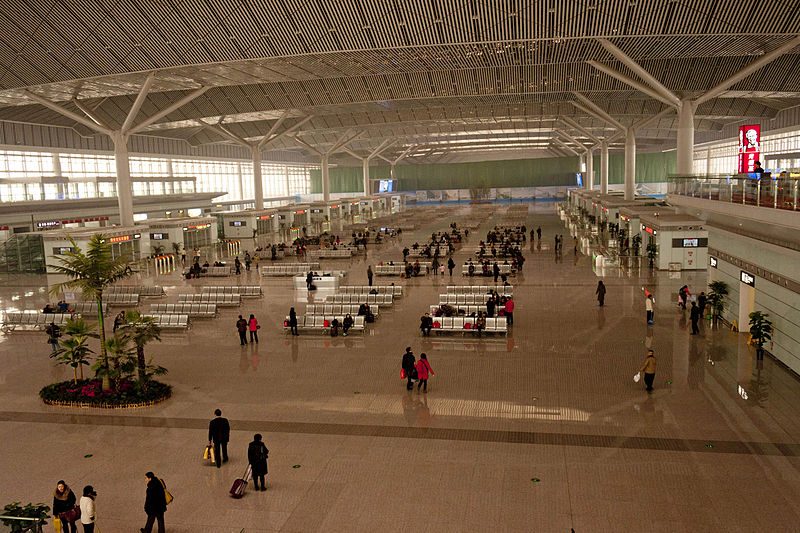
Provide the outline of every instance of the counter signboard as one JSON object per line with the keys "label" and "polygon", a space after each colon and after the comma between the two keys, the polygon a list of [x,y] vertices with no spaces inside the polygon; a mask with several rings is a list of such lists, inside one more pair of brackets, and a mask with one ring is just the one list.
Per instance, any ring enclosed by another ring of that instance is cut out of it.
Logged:
{"label": "counter signboard", "polygon": [[745,284],[750,286],[753,287],[755,286],[755,276],[745,271],[740,271],[740,281]]}
{"label": "counter signboard", "polygon": [[709,262],[710,266],[714,268],[718,268],[718,262],[717,258],[713,256],[709,256]]}

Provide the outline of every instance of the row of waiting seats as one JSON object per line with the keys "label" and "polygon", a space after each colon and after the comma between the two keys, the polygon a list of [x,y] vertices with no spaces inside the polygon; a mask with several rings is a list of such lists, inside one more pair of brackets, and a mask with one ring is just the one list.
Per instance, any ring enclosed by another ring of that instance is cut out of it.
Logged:
{"label": "row of waiting seats", "polygon": [[[445,256],[449,254],[449,247],[445,245],[441,245],[437,247],[433,246],[432,245],[430,251],[431,257],[435,254],[438,248],[438,256],[440,257]],[[425,251],[425,247],[421,246],[415,250],[413,248],[409,250],[409,257],[427,257],[427,255],[423,253]]]}
{"label": "row of waiting seats", "polygon": [[[341,326],[345,315],[301,315],[297,317],[297,326],[299,330],[317,330],[324,333],[328,331],[333,320],[336,319]],[[353,316],[354,323],[350,330],[364,332],[365,330],[365,316]],[[288,315],[284,321],[284,331],[290,331]]]}
{"label": "row of waiting seats", "polygon": [[[400,275],[405,273],[406,266],[403,262],[391,265],[387,264],[379,265],[375,265],[373,268],[375,275]],[[431,262],[419,262],[420,266],[420,275],[425,275],[431,270]],[[415,262],[409,262],[413,265]]]}
{"label": "row of waiting seats", "polygon": [[484,310],[486,302],[489,298],[489,294],[440,294],[439,299],[439,305],[447,305],[456,306],[471,305],[484,306]]}
{"label": "row of waiting seats", "polygon": [[513,294],[513,286],[509,285],[503,285],[499,284],[495,285],[469,285],[465,286],[459,285],[451,285],[447,286],[447,294],[487,294],[495,292],[501,295],[510,296]]}
{"label": "row of waiting seats", "polygon": [[393,305],[393,296],[390,294],[360,294],[336,294],[327,296],[324,303],[335,304],[357,304],[366,303],[370,305],[376,304],[380,305],[389,306]]}
{"label": "row of waiting seats", "polygon": [[235,286],[203,286],[200,293],[207,294],[239,294],[243,298],[258,298],[264,295],[260,286],[256,285],[245,286],[241,285]]}
{"label": "row of waiting seats", "polygon": [[111,306],[135,307],[139,305],[140,296],[138,293],[104,293],[103,300],[104,305]]}
{"label": "row of waiting seats", "polygon": [[[450,332],[477,333],[478,331],[475,327],[476,318],[472,317],[435,317],[433,324],[433,331],[440,332]],[[486,327],[481,332],[488,333],[507,334],[508,330],[505,316],[504,317],[486,318]]]}
{"label": "row of waiting seats", "polygon": [[353,254],[353,250],[345,248],[346,249],[323,249],[310,251],[307,253],[310,258],[317,259],[347,259],[351,258]]}
{"label": "row of waiting seats", "polygon": [[[343,315],[350,314],[354,317],[358,315],[360,304],[310,304],[306,306],[305,313],[307,315]],[[370,305],[370,312],[377,317],[380,306],[376,304],[377,305]]]}
{"label": "row of waiting seats", "polygon": [[152,318],[155,324],[156,325],[163,329],[188,329],[190,325],[189,316],[185,314],[145,314],[144,317]]}
{"label": "row of waiting seats", "polygon": [[104,294],[108,295],[113,294],[135,294],[141,297],[161,297],[166,294],[162,286],[151,286],[141,285],[137,286],[127,285],[115,285],[117,286],[112,286],[105,289]]}
{"label": "row of waiting seats", "polygon": [[[483,274],[483,266],[477,262],[473,262],[474,270],[474,276],[483,276],[481,275],[492,276],[493,274],[493,265],[489,265],[489,269],[487,274]],[[511,264],[501,263],[503,264],[497,264],[500,270],[500,274],[512,275],[514,272]],[[469,275],[469,263],[462,264],[462,275]]]}
{"label": "row of waiting seats", "polygon": [[298,274],[305,274],[309,271],[319,270],[320,266],[319,262],[311,262],[307,263],[290,263],[278,265],[269,265],[261,266],[259,270],[262,276],[294,276]]}
{"label": "row of waiting seats", "polygon": [[[199,273],[199,277],[224,277],[229,276],[234,273],[233,267],[225,265],[227,266],[216,266],[202,267]],[[184,275],[190,274],[190,270],[187,269],[184,273]]]}
{"label": "row of waiting seats", "polygon": [[241,294],[178,294],[178,303],[215,304],[220,307],[228,306],[229,307],[241,305]]}
{"label": "row of waiting seats", "polygon": [[18,328],[26,328],[31,329],[44,330],[49,324],[53,323],[59,326],[63,326],[70,319],[72,315],[64,313],[58,314],[26,311],[14,312],[9,311],[5,313],[2,329],[4,331],[12,331]]}
{"label": "row of waiting seats", "polygon": [[[464,315],[470,315],[474,313],[477,315],[479,313],[486,313],[487,309],[485,305],[461,305],[447,304],[456,308],[457,313]],[[431,305],[430,308],[430,313],[433,317],[440,310],[441,306]]]}
{"label": "row of waiting seats", "polygon": [[337,291],[337,293],[346,294],[369,294],[374,291],[378,294],[390,294],[396,297],[403,297],[403,287],[399,285],[389,285],[375,286],[355,285],[353,286],[340,286]]}
{"label": "row of waiting seats", "polygon": [[210,318],[217,315],[217,304],[185,303],[170,304],[162,303],[150,305],[149,313],[153,315],[179,314],[185,314],[192,318]]}

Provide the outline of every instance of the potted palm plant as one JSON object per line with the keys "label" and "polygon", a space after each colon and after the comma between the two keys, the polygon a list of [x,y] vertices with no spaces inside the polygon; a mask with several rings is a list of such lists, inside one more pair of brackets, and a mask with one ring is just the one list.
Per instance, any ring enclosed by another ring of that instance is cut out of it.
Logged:
{"label": "potted palm plant", "polygon": [[768,318],[768,314],[759,311],[755,311],[749,314],[749,319],[751,342],[756,348],[757,360],[763,360],[764,351],[763,347],[765,343],[771,340],[771,335],[773,331],[772,323]]}
{"label": "potted palm plant", "polygon": [[91,299],[97,301],[98,311],[98,320],[100,339],[100,362],[104,371],[102,386],[104,391],[110,390],[110,382],[108,374],[109,364],[106,349],[106,336],[104,324],[103,294],[106,288],[115,283],[132,275],[132,270],[127,259],[123,257],[113,258],[111,246],[103,234],[96,234],[91,237],[85,252],[78,247],[74,240],[70,239],[71,245],[74,250],[55,258],[60,264],[49,265],[53,271],[67,277],[67,281],[53,285],[50,290],[50,294],[57,295],[66,290],[79,290],[85,299]]}
{"label": "potted palm plant", "polygon": [[161,330],[151,317],[142,316],[137,310],[131,310],[126,313],[125,324],[121,327],[123,334],[135,345],[136,359],[136,363],[139,385],[142,389],[146,389],[151,376],[156,375],[163,375],[168,371],[162,367],[150,364],[146,361],[144,348],[146,344],[152,341],[161,341],[160,336]]}
{"label": "potted palm plant", "polygon": [[88,346],[88,338],[97,338],[98,336],[93,330],[82,318],[69,320],[65,326],[64,330],[68,337],[62,342],[60,348],[55,351],[51,356],[59,363],[73,368],[73,382],[78,383],[78,375],[80,372],[80,380],[84,379],[83,367],[90,364],[89,357],[94,355],[94,351]]}
{"label": "potted palm plant", "polygon": [[712,312],[712,326],[717,325],[719,320],[722,316],[725,306],[725,296],[729,293],[727,284],[723,281],[718,280],[716,281],[712,281],[709,285],[708,303]]}

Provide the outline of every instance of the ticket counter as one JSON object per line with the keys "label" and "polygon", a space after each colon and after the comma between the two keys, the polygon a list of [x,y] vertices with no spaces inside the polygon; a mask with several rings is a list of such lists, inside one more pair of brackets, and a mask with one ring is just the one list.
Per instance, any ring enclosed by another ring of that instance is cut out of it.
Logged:
{"label": "ticket counter", "polygon": [[254,246],[263,246],[274,241],[276,230],[276,216],[279,210],[272,209],[234,211],[217,213],[218,223],[218,231],[224,239],[244,241],[254,239]]}
{"label": "ticket counter", "polygon": [[204,257],[211,257],[211,251],[218,241],[217,220],[213,217],[185,217],[179,218],[149,219],[142,227],[142,232],[147,234],[148,249],[142,251],[146,254],[152,254],[161,253],[165,254],[186,252],[188,258],[196,248],[201,251]]}
{"label": "ticket counter", "polygon": [[643,246],[645,250],[648,244],[652,243],[656,245],[656,257],[654,267],[660,270],[705,270],[708,263],[708,232],[704,227],[704,221],[693,216],[680,214],[665,214],[656,216],[648,214],[640,216],[640,225],[643,237]]}
{"label": "ticket counter", "polygon": [[76,246],[85,252],[92,237],[98,233],[102,233],[111,245],[112,256],[116,258],[123,257],[131,262],[136,262],[149,253],[149,243],[148,228],[144,226],[134,227],[111,227],[100,230],[93,228],[64,229],[41,232],[44,254],[47,258],[46,269],[49,274],[55,273],[50,264],[58,263],[57,258],[70,251],[74,251]]}

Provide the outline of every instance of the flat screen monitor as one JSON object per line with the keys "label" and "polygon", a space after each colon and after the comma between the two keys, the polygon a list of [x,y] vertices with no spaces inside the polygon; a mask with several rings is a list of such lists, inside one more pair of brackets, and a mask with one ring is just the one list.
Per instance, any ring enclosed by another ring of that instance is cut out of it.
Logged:
{"label": "flat screen monitor", "polygon": [[379,193],[394,192],[395,190],[395,184],[396,180],[386,179],[379,180],[378,191]]}
{"label": "flat screen monitor", "polygon": [[686,248],[693,247],[697,247],[699,246],[699,242],[697,238],[686,238],[684,239],[683,240],[683,247]]}

